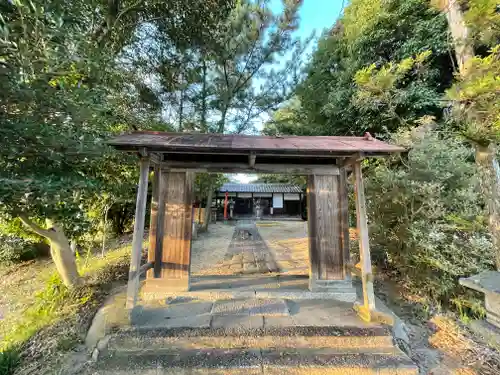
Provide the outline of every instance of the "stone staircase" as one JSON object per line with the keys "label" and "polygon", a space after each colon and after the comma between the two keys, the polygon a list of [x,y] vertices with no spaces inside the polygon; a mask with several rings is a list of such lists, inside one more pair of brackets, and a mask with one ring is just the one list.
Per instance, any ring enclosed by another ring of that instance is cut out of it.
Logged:
{"label": "stone staircase", "polygon": [[86,370],[85,375],[134,374],[138,375],[197,374],[218,375],[295,374],[418,374],[418,369],[405,354],[394,345],[389,327],[360,322],[352,310],[352,305],[328,300],[293,302],[282,300],[257,302],[253,300],[177,303],[167,307],[141,308],[133,314],[132,325],[126,328],[122,328],[109,335],[99,343],[99,358]]}

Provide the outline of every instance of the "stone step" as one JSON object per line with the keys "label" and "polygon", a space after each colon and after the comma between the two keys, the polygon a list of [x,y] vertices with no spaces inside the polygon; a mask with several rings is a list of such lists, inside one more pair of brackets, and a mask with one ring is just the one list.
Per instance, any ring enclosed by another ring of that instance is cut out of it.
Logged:
{"label": "stone step", "polygon": [[261,350],[234,350],[208,349],[206,350],[188,350],[178,353],[163,354],[145,353],[138,355],[123,353],[106,357],[87,369],[86,374],[101,375],[120,374],[155,375],[186,374],[228,374],[243,374],[247,375],[262,374],[379,374],[417,375],[418,371],[417,367],[404,355],[400,352],[392,354],[357,353],[347,354],[328,349],[299,349],[281,350],[277,349]]}
{"label": "stone step", "polygon": [[339,353],[357,353],[364,352],[394,354],[395,349],[390,331],[383,327],[363,328],[355,327],[290,327],[288,328],[275,328],[253,329],[203,328],[151,329],[147,330],[141,329],[119,333],[111,336],[108,345],[108,352],[115,352],[141,353],[145,351],[166,351],[177,352],[186,350],[225,349],[268,349],[272,348],[291,349],[326,348],[334,348]]}

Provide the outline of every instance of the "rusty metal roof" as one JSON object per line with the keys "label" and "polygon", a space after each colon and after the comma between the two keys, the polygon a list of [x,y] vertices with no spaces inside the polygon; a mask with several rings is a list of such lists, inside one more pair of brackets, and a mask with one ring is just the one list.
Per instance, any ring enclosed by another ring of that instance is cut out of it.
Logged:
{"label": "rusty metal roof", "polygon": [[135,151],[145,148],[150,151],[169,153],[173,152],[180,153],[186,153],[195,152],[209,154],[225,153],[230,154],[252,153],[265,154],[283,154],[300,156],[304,154],[323,156],[327,156],[335,154],[349,155],[358,152],[377,155],[404,151],[403,148],[389,144],[371,137],[325,136],[255,136],[230,134],[172,133],[147,131],[149,132],[135,132],[118,136],[112,139],[109,144],[119,149],[127,151]]}
{"label": "rusty metal roof", "polygon": [[246,184],[242,183],[224,183],[218,191],[223,193],[227,192],[234,193],[284,193],[301,193],[302,189],[297,185],[281,183],[250,183]]}

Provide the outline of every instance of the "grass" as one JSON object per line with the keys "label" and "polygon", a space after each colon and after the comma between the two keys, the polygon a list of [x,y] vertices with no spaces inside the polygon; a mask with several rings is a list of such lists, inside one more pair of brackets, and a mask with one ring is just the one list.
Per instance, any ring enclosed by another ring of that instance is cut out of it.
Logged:
{"label": "grass", "polygon": [[[0,344],[0,375],[7,375],[26,358],[33,357],[35,351],[43,351],[42,356],[72,349],[77,343],[83,340],[89,321],[110,289],[112,284],[118,280],[125,282],[130,254],[130,244],[108,252],[105,257],[95,256],[91,257],[87,260],[83,259],[78,260],[79,271],[85,283],[80,287],[70,290],[64,286],[56,273],[52,263],[43,262],[43,273],[35,264],[31,265],[36,269],[35,280],[31,279],[29,289],[34,289],[38,287],[38,291],[27,296],[17,291],[25,289],[26,285],[12,285],[6,292],[8,296],[2,296],[4,300],[14,300],[18,297],[22,300],[22,304],[15,304],[4,318],[0,330],[0,336],[3,340]],[[40,342],[35,346],[31,341],[39,339],[43,344],[40,350]],[[16,271],[10,271],[8,277],[12,277]]]}

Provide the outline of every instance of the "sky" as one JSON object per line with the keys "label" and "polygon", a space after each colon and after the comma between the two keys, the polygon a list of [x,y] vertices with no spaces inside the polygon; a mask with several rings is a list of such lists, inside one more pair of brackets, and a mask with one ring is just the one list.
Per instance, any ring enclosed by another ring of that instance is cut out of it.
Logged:
{"label": "sky", "polygon": [[[297,32],[300,37],[304,39],[308,37],[316,29],[316,36],[320,36],[323,29],[331,27],[340,14],[342,9],[343,5],[347,3],[347,0],[303,0],[303,4],[300,10],[300,27]],[[274,11],[278,11],[282,9],[281,0],[271,0],[271,8]]]}
{"label": "sky", "polygon": [[[320,36],[324,29],[332,26],[341,13],[343,6],[347,1],[339,0],[303,0],[303,4],[300,10],[300,25],[297,31],[297,35],[304,39],[310,36],[313,31],[315,31],[316,37]],[[243,183],[247,183],[256,179],[257,175],[245,174],[238,174],[233,176],[236,181]],[[275,13],[282,9],[281,0],[271,0],[271,7]],[[310,47],[311,49],[315,47],[315,43],[312,43]]]}

